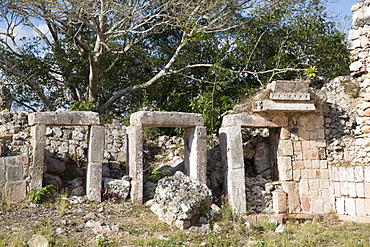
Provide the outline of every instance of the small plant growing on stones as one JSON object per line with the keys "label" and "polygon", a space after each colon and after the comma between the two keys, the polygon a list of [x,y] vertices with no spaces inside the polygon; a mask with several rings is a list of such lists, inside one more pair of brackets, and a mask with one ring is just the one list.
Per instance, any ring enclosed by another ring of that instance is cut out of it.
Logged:
{"label": "small plant growing on stones", "polygon": [[44,202],[49,199],[53,192],[55,187],[54,185],[48,185],[38,190],[33,190],[30,192],[29,197],[34,203],[39,204],[43,203]]}
{"label": "small plant growing on stones", "polygon": [[154,182],[155,183],[150,190],[152,191],[152,196],[154,196],[156,188],[157,188],[158,182],[161,179],[165,177],[167,177],[170,172],[169,170],[160,171],[156,170],[154,172],[153,170],[151,174],[148,178]]}

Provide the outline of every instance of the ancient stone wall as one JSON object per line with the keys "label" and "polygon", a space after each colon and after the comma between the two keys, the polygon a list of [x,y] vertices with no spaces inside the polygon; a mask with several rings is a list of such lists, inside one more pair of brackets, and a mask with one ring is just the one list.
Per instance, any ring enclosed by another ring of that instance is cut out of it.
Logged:
{"label": "ancient stone wall", "polygon": [[[86,171],[88,144],[88,127],[84,126],[68,127],[51,126],[46,128],[46,156],[45,160],[46,172],[44,175],[44,184],[53,184],[59,187],[69,187],[72,194],[79,195],[85,195],[86,179]],[[29,185],[31,178],[28,172],[32,158],[31,132],[28,123],[28,113],[22,112],[16,114],[3,111],[0,115],[0,164],[5,164],[0,169],[0,176],[4,177],[0,182],[0,186],[4,187],[7,183],[13,185],[12,189],[14,196],[19,195],[26,196],[30,189]],[[121,178],[126,172],[126,163],[127,147],[126,128],[117,122],[110,124],[105,124],[104,161],[102,169],[103,180],[107,182],[113,179]],[[9,162],[18,157],[28,157],[27,163],[21,158],[21,166],[16,162]],[[7,172],[13,170],[17,170],[18,176],[16,180],[14,177],[7,178],[13,174]],[[3,193],[7,190],[2,189]],[[15,163],[14,167],[10,165]],[[22,168],[22,176],[20,170]]]}

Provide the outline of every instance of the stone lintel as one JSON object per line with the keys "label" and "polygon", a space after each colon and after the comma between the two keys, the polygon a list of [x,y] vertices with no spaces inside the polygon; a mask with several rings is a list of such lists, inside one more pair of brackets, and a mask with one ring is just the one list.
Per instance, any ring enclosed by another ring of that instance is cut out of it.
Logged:
{"label": "stone lintel", "polygon": [[61,111],[59,112],[37,112],[29,114],[28,117],[29,125],[33,126],[37,124],[43,124],[47,126],[81,126],[98,125],[100,124],[99,115],[98,113],[89,111]]}
{"label": "stone lintel", "polygon": [[149,111],[139,111],[131,114],[130,119],[130,123],[132,126],[141,125],[144,127],[188,127],[203,126],[204,124],[203,116],[200,114],[191,113],[177,112],[171,112]]}
{"label": "stone lintel", "polygon": [[286,126],[288,125],[288,119],[286,116],[282,115],[272,117],[268,116],[263,116],[255,114],[235,114],[231,115],[227,115],[223,117],[222,127],[226,127],[233,126],[237,125],[242,127],[243,128],[274,128]]}
{"label": "stone lintel", "polygon": [[254,112],[270,112],[274,111],[285,112],[305,112],[314,111],[317,109],[316,108],[313,101],[303,102],[296,101],[294,102],[284,101],[280,101],[265,100],[261,101],[255,102],[254,107]]}
{"label": "stone lintel", "polygon": [[310,94],[308,93],[270,93],[270,99],[273,100],[284,100],[301,101],[309,101],[310,99]]}

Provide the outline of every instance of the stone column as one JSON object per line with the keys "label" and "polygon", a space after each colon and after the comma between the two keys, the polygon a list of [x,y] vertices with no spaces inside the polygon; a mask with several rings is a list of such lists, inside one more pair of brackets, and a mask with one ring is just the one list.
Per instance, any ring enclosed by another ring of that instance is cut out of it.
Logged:
{"label": "stone column", "polygon": [[31,182],[30,187],[31,190],[38,190],[42,188],[44,170],[45,152],[45,141],[46,137],[45,134],[46,130],[46,126],[43,124],[38,124],[36,125],[31,127],[31,134],[32,138],[31,143],[33,148],[32,153],[33,160],[32,165],[30,169]]}
{"label": "stone column", "polygon": [[128,160],[129,170],[129,175],[132,180],[131,183],[131,199],[134,204],[143,204],[143,195],[144,191],[143,184],[144,183],[143,178],[143,134],[142,125],[138,125],[134,126],[128,126],[128,136],[129,140],[128,144],[129,148],[129,156]]}
{"label": "stone column", "polygon": [[185,151],[184,158],[185,174],[190,176],[205,184],[207,183],[207,175],[206,177],[207,169],[207,157],[206,136],[207,138],[206,128],[203,126],[197,126],[193,128],[185,128],[185,134],[184,143],[185,141],[184,149]]}
{"label": "stone column", "polygon": [[93,125],[90,128],[89,144],[88,151],[88,162],[86,184],[86,190],[87,198],[91,201],[96,201],[101,202],[101,195],[102,173],[102,167],[104,152],[104,126]]}
{"label": "stone column", "polygon": [[222,157],[222,161],[225,172],[225,190],[228,197],[233,210],[236,213],[242,214],[246,213],[246,204],[245,181],[245,177],[242,142],[241,126],[233,126],[229,127],[222,127],[220,130],[220,145]]}

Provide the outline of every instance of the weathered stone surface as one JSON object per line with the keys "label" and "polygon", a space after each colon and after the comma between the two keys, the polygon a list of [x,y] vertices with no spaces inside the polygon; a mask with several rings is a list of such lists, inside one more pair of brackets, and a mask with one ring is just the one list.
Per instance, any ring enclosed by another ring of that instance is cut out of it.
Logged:
{"label": "weathered stone surface", "polygon": [[64,162],[50,157],[46,157],[45,159],[45,163],[47,168],[47,172],[57,173],[61,173],[64,172],[66,167]]}
{"label": "weathered stone surface", "polygon": [[273,211],[276,213],[274,214],[286,213],[287,211],[287,195],[285,192],[281,191],[274,191],[272,192],[273,198]]}
{"label": "weathered stone surface", "polygon": [[190,176],[194,178],[203,183],[207,183],[207,143],[206,145],[207,133],[205,126],[197,126],[193,128],[186,128],[185,131],[184,143],[185,141],[184,149],[185,153],[184,162],[185,170],[185,174]]}
{"label": "weathered stone surface", "polygon": [[37,124],[31,128],[31,134],[32,138],[31,143],[33,147],[32,153],[33,159],[33,161],[31,167],[31,174],[30,174],[32,178],[31,185],[31,189],[38,190],[42,188],[43,175],[44,171],[45,148],[45,136],[46,126],[43,124]]}
{"label": "weathered stone surface", "polygon": [[256,147],[256,149],[254,157],[254,168],[256,173],[259,174],[271,168],[271,162],[270,147],[267,143],[263,142],[260,142]]}
{"label": "weathered stone surface", "polygon": [[32,247],[48,247],[49,245],[48,241],[44,236],[37,234],[35,235],[33,235],[31,239],[27,242],[27,246]]}
{"label": "weathered stone surface", "polygon": [[212,194],[206,185],[190,177],[185,175],[181,172],[177,172],[173,177],[166,177],[160,180],[156,189],[155,195],[152,203],[151,210],[159,216],[159,219],[171,225],[175,224],[178,227],[183,229],[189,227],[191,222],[192,223],[198,220],[200,212],[207,209],[212,203]]}
{"label": "weathered stone surface", "polygon": [[120,199],[124,200],[128,198],[130,191],[130,182],[125,180],[120,179],[116,179],[107,183],[106,190],[106,192],[119,198]]}
{"label": "weathered stone surface", "polygon": [[28,121],[31,126],[38,124],[43,124],[47,126],[79,126],[100,125],[99,114],[95,112],[85,111],[58,111],[56,112],[38,112],[32,113],[28,115]]}
{"label": "weathered stone surface", "polygon": [[95,201],[100,202],[101,200],[101,193],[102,173],[102,163],[89,163],[87,168],[86,185],[86,190],[87,198],[91,201]]}
{"label": "weathered stone surface", "polygon": [[310,100],[310,94],[308,93],[271,93],[270,95],[270,99],[273,100],[284,100],[301,101],[306,101]]}
{"label": "weathered stone surface", "polygon": [[25,180],[22,180],[18,181],[8,181],[5,186],[5,191],[6,193],[10,193],[10,197],[11,201],[16,202],[18,202],[24,200],[27,196],[27,183]]}
{"label": "weathered stone surface", "polygon": [[256,151],[247,147],[243,147],[243,155],[244,159],[252,159],[254,156],[255,152]]}
{"label": "weathered stone surface", "polygon": [[273,81],[270,86],[271,90],[275,93],[309,93],[309,86],[310,82],[308,81],[292,81],[280,80],[276,80],[278,81]]}
{"label": "weathered stone surface", "polygon": [[298,102],[300,101],[294,102],[273,101],[271,100],[265,100],[257,102],[256,101],[254,108],[254,112],[271,112],[275,111],[284,112],[307,112],[314,111],[317,109],[316,108],[313,101],[309,102]]}
{"label": "weathered stone surface", "polygon": [[62,188],[62,182],[59,176],[57,176],[49,174],[45,173],[47,174],[44,174],[43,179],[44,177],[44,182],[43,180],[44,185],[53,185],[58,188]]}
{"label": "weathered stone surface", "polygon": [[200,114],[189,113],[179,112],[170,112],[148,111],[139,111],[131,114],[130,119],[130,124],[134,126],[138,125],[142,125],[144,127],[188,127],[203,126],[204,124],[203,116]]}
{"label": "weathered stone surface", "polygon": [[140,125],[138,126],[132,126],[128,127],[129,149],[129,175],[132,180],[131,183],[131,198],[133,203],[138,204],[143,204],[144,183],[143,174],[143,133],[142,126]]}
{"label": "weathered stone surface", "polygon": [[250,128],[248,127],[257,128],[271,128],[287,126],[288,124],[288,119],[287,117],[283,115],[273,116],[267,116],[269,115],[264,116],[253,114],[234,114],[230,115],[227,115],[223,117],[222,125],[223,127],[234,126],[240,126],[243,128]]}

